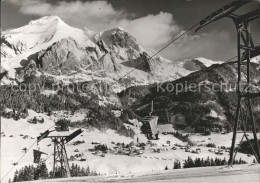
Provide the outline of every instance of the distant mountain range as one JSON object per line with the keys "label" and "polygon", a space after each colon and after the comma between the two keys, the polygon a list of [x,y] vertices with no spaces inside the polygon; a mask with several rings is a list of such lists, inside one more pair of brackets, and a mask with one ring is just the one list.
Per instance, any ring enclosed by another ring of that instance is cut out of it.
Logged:
{"label": "distant mountain range", "polygon": [[[142,47],[134,37],[127,31],[119,27],[112,28],[101,32],[94,32],[87,29],[82,30],[70,26],[65,23],[58,16],[47,16],[36,20],[30,21],[28,25],[15,29],[4,31],[1,36],[1,56],[2,62],[1,73],[8,70],[8,74],[1,80],[1,84],[8,84],[11,82],[23,82],[25,73],[29,73],[24,68],[34,67],[34,74],[43,74],[51,76],[66,83],[73,82],[78,82],[94,80],[101,80],[110,83],[116,82],[121,88],[114,86],[115,91],[121,90],[132,85],[141,85],[174,80],[211,65],[221,63],[202,58],[180,61],[172,61],[157,55],[150,59],[148,58],[156,52],[150,49]],[[123,75],[125,79],[120,79]]]}

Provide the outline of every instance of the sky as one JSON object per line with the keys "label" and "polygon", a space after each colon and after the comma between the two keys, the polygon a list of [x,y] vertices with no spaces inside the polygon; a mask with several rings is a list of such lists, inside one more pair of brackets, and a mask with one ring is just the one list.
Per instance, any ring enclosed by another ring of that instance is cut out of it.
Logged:
{"label": "sky", "polygon": [[[71,26],[83,29],[86,28],[93,31],[99,32],[116,26],[120,26],[132,34],[142,46],[152,49],[156,51],[158,50],[182,33],[214,11],[232,1],[230,0],[105,0],[96,0],[92,1],[82,0],[4,0],[1,4],[1,30],[6,30],[20,27],[27,24],[30,21],[48,15],[57,15],[66,23]],[[231,19],[225,18],[210,24],[196,33],[193,30],[159,54],[174,61],[179,60],[199,57],[203,57],[214,60],[220,60],[224,61],[236,55],[236,32],[235,27]],[[260,19],[250,25],[253,38],[256,45],[260,44]],[[259,1],[253,0],[251,3],[245,6],[237,13],[240,14],[259,8]]]}

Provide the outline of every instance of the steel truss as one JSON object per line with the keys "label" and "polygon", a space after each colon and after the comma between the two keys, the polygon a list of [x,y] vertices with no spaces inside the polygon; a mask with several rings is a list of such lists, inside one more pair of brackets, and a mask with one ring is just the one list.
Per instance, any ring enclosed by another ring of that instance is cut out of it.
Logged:
{"label": "steel truss", "polygon": [[71,177],[69,165],[65,145],[66,136],[58,136],[56,137],[51,137],[51,138],[54,143],[54,154],[53,171],[53,175],[52,173],[53,179],[57,173],[59,177]]}
{"label": "steel truss", "polygon": [[[255,46],[252,39],[250,31],[249,23],[255,20],[260,18],[260,2],[258,9],[255,10],[242,15],[237,15],[233,14],[236,10],[248,3],[252,2],[252,0],[236,0],[221,8],[209,15],[207,17],[200,21],[200,26],[195,30],[197,31],[208,24],[225,17],[228,17],[232,19],[236,27],[237,33],[237,66],[238,70],[237,91],[237,99],[238,97],[237,106],[234,126],[233,129],[233,135],[230,153],[229,166],[233,164],[235,157],[244,137],[248,141],[258,163],[260,163],[260,157],[258,141],[256,133],[255,121],[254,118],[251,103],[251,99],[258,97],[260,97],[260,93],[250,93],[250,59],[255,56],[260,55],[260,46]],[[246,131],[245,119],[241,116],[242,104],[243,101],[245,101],[244,105],[246,109],[246,120],[248,116],[251,126],[250,126],[253,133],[254,138],[255,150],[250,142],[247,136]],[[244,128],[244,133],[239,145],[235,153],[235,145],[238,125],[241,120],[241,124]],[[242,82],[241,78],[242,72],[241,70],[242,66],[246,66],[246,81],[245,86],[242,87]],[[242,55],[240,54],[244,51]]]}
{"label": "steel truss", "polygon": [[[233,129],[233,135],[230,153],[229,164],[230,165],[234,164],[233,163],[239,147],[235,150],[235,145],[238,125],[241,120],[241,125],[244,129],[244,133],[241,140],[240,145],[244,137],[245,137],[251,147],[256,159],[259,164],[260,162],[260,157],[258,141],[256,131],[255,122],[252,109],[251,100],[252,98],[259,97],[259,94],[255,94],[250,92],[250,61],[251,55],[255,55],[255,52],[258,52],[253,42],[250,31],[249,23],[255,19],[259,17],[259,10],[256,10],[240,16],[229,14],[228,17],[232,18],[236,26],[237,34],[237,66],[238,70],[237,93],[237,97],[238,97],[235,121]],[[245,122],[241,112],[243,101],[245,101],[244,105],[247,110],[246,111],[249,118],[250,126],[253,133],[254,138],[254,142],[256,149],[254,149],[247,136],[245,128],[246,128]],[[242,66],[246,66],[246,82],[244,86],[241,80],[242,71],[241,70]],[[243,55],[240,54],[244,51]],[[235,155],[234,154],[235,151]]]}

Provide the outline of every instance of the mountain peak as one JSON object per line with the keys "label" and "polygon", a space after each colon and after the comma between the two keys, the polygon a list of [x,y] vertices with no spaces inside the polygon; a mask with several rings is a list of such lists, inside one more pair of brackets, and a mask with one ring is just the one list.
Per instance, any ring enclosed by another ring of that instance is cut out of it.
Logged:
{"label": "mountain peak", "polygon": [[55,21],[61,22],[65,24],[58,16],[54,16],[52,15],[50,16],[45,16],[35,20],[31,20],[29,23],[29,25],[42,24],[44,24]]}
{"label": "mountain peak", "polygon": [[5,60],[9,60],[9,63],[6,63],[7,68],[13,68],[20,67],[19,61],[25,59],[29,56],[47,48],[54,43],[61,40],[61,39],[71,37],[77,41],[80,45],[84,47],[91,46],[93,47],[94,43],[90,40],[87,37],[82,30],[72,27],[68,25],[64,22],[57,16],[47,16],[31,21],[28,24],[16,29],[8,30],[2,33],[1,38],[3,44],[1,44],[1,59]]}
{"label": "mountain peak", "polygon": [[127,31],[123,29],[123,28],[119,26],[115,26],[114,28],[113,26],[110,30],[120,31],[124,31],[127,32]]}
{"label": "mountain peak", "polygon": [[215,61],[208,59],[207,59],[203,57],[199,57],[194,59],[195,60],[197,60],[204,64],[207,68],[208,67],[214,64],[221,64],[224,62],[220,61]]}

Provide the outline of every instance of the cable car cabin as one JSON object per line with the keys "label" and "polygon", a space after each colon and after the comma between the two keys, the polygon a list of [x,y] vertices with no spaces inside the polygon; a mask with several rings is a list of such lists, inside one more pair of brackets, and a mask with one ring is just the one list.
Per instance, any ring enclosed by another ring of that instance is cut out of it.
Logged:
{"label": "cable car cabin", "polygon": [[58,131],[69,131],[69,129],[70,121],[66,119],[59,119],[56,123],[56,125],[55,130]]}
{"label": "cable car cabin", "polygon": [[143,118],[141,122],[143,123],[142,127],[141,128],[142,133],[144,133],[146,135],[147,139],[152,139],[156,140],[160,139],[158,137],[159,133],[157,125],[158,119],[160,117],[156,116],[147,116]]}

